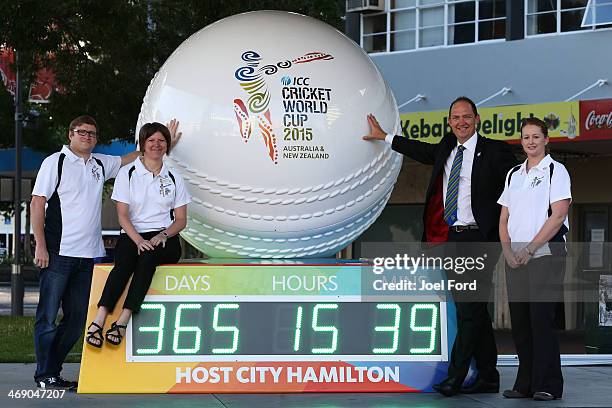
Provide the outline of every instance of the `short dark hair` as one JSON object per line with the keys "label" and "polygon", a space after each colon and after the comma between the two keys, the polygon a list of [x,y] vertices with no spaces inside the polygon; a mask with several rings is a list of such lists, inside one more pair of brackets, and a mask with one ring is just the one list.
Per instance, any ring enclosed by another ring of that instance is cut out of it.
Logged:
{"label": "short dark hair", "polygon": [[539,127],[545,137],[548,137],[548,127],[544,121],[538,118],[534,117],[528,117],[530,118],[525,118],[522,120],[521,127],[521,137],[523,128],[529,125],[533,125]]}
{"label": "short dark hair", "polygon": [[167,144],[167,149],[166,154],[169,154],[171,149],[171,137],[170,132],[166,126],[160,123],[156,122],[147,123],[142,126],[139,132],[139,148],[142,153],[144,153],[144,145],[146,140],[150,137],[157,132],[160,132],[163,136]]}
{"label": "short dark hair", "polygon": [[452,107],[457,103],[460,102],[464,102],[469,103],[471,107],[475,116],[478,116],[478,113],[476,104],[469,98],[465,96],[460,96],[454,100],[450,105],[449,109],[448,116],[450,119]]}
{"label": "short dark hair", "polygon": [[81,115],[71,121],[69,125],[69,130],[72,131],[78,126],[85,124],[88,124],[93,126],[96,128],[96,132],[99,132],[99,129],[97,123],[94,118],[88,115]]}

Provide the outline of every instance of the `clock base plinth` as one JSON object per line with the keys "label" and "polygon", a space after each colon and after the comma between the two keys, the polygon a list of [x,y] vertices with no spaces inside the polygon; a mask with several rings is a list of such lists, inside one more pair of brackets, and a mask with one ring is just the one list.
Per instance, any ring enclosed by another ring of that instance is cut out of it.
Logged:
{"label": "clock base plinth", "polygon": [[[443,302],[365,302],[361,296],[365,265],[354,262],[336,263],[329,259],[326,264],[315,261],[267,264],[261,261],[249,264],[211,262],[162,266],[158,268],[140,313],[133,317],[121,346],[113,346],[105,342],[100,350],[84,344],[78,393],[289,393],[312,392],[429,392],[433,384],[445,378],[448,365],[449,346],[455,334],[454,315],[454,305]],[[101,293],[112,265],[96,265],[92,282],[87,324],[94,318]],[[104,330],[119,316],[125,295],[125,291],[112,314],[108,316]],[[362,333],[372,333],[370,338]]]}

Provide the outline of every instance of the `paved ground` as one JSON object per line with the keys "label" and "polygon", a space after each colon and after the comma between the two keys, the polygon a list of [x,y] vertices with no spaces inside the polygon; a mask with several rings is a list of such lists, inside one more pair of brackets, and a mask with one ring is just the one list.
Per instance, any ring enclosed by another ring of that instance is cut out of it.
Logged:
{"label": "paved ground", "polygon": [[[408,407],[498,408],[513,407],[612,407],[612,366],[564,367],[565,390],[564,399],[548,402],[537,402],[529,400],[506,400],[499,394],[461,395],[451,398],[447,398],[434,394],[266,394],[259,395],[247,394],[162,395],[111,395],[66,393],[61,400],[19,399],[9,399],[8,394],[10,390],[34,389],[32,374],[35,367],[31,364],[0,364],[0,408],[65,406],[68,402],[74,408],[122,407],[151,408],[155,407],[172,408],[178,407],[217,408],[304,408],[337,408],[346,407],[355,408],[368,407],[385,408]],[[500,367],[502,388],[510,386],[516,373],[516,367]],[[66,364],[64,374],[68,379],[77,378],[79,364]]]}

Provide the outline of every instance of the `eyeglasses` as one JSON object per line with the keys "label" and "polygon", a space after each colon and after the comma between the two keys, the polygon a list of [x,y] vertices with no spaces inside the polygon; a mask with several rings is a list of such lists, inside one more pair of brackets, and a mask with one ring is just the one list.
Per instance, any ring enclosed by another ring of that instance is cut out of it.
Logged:
{"label": "eyeglasses", "polygon": [[97,138],[97,132],[95,131],[87,131],[83,129],[73,129],[73,132],[76,133],[80,136],[87,136],[93,138]]}

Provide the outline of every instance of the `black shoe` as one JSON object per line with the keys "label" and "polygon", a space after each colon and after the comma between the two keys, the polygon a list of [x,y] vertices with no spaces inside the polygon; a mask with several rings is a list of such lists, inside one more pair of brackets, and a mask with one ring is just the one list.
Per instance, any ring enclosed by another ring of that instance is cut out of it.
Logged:
{"label": "black shoe", "polygon": [[477,378],[475,382],[470,386],[461,388],[461,393],[469,394],[482,393],[499,393],[499,382],[491,382],[483,380],[484,379]]}
{"label": "black shoe", "polygon": [[503,396],[506,398],[514,399],[519,398],[532,398],[532,395],[526,394],[524,394],[519,391],[512,389],[513,390],[508,389],[503,392]]}
{"label": "black shoe", "polygon": [[537,401],[548,401],[553,400],[558,398],[556,397],[550,393],[546,392],[535,392],[533,396],[533,399]]}
{"label": "black shoe", "polygon": [[463,381],[457,378],[453,377],[449,377],[443,381],[438,384],[433,385],[432,388],[439,393],[447,397],[450,397],[459,394]]}
{"label": "black shoe", "polygon": [[58,380],[58,377],[50,377],[36,381],[37,385],[38,388],[47,389],[54,389],[67,390],[71,388],[66,384],[65,380],[62,381]]}
{"label": "black shoe", "polygon": [[60,376],[58,376],[56,377],[58,384],[63,385],[69,390],[76,390],[78,387],[78,382],[76,381],[71,381],[67,380]]}

